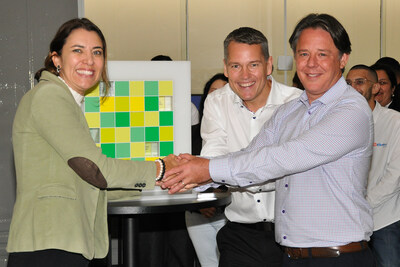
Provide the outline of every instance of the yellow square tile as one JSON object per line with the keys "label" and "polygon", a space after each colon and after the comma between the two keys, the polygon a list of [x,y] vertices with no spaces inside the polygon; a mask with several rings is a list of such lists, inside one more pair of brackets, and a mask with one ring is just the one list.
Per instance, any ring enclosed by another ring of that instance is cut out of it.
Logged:
{"label": "yellow square tile", "polygon": [[118,111],[129,111],[129,97],[116,97],[115,100],[115,110]]}
{"label": "yellow square tile", "polygon": [[145,126],[159,126],[159,112],[145,112]]}
{"label": "yellow square tile", "polygon": [[144,112],[131,112],[131,126],[144,126]]}
{"label": "yellow square tile", "polygon": [[173,141],[173,127],[160,127],[160,141]]}
{"label": "yellow square tile", "polygon": [[141,143],[131,143],[131,156],[132,158],[137,157],[144,157],[145,155],[145,147],[144,142],[139,142]]}
{"label": "yellow square tile", "polygon": [[130,95],[133,96],[144,96],[144,81],[130,81]]}
{"label": "yellow square tile", "polygon": [[131,111],[144,111],[144,97],[130,97],[130,103]]}
{"label": "yellow square tile", "polygon": [[146,156],[145,161],[154,161],[159,158],[157,157],[147,157]]}
{"label": "yellow square tile", "polygon": [[104,97],[106,98],[101,98],[100,103],[100,112],[114,112],[115,110],[115,97]]}
{"label": "yellow square tile", "polygon": [[87,121],[89,128],[99,128],[100,126],[100,113],[85,113],[85,117]]}
{"label": "yellow square tile", "polygon": [[101,128],[101,133],[100,131],[101,136],[100,139],[101,143],[114,143],[115,141],[115,128]]}
{"label": "yellow square tile", "polygon": [[88,92],[84,95],[87,96],[99,96],[99,84],[98,84],[92,89],[94,90],[88,90]]}
{"label": "yellow square tile", "polygon": [[115,142],[120,143],[129,143],[130,141],[130,128],[128,127],[123,127],[119,128],[115,128]]}
{"label": "yellow square tile", "polygon": [[159,95],[168,96],[172,96],[173,94],[173,85],[172,81],[159,81]]}

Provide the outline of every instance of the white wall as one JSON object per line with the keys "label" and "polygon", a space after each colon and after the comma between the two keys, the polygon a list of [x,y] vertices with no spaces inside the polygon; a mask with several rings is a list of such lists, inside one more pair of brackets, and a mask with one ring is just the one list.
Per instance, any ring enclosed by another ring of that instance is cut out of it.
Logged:
{"label": "white wall", "polygon": [[[223,70],[223,40],[229,32],[240,26],[250,26],[260,30],[267,36],[270,46],[270,52],[274,59],[275,70],[274,77],[279,81],[284,82],[284,71],[277,71],[277,59],[279,55],[283,55],[286,45],[288,54],[293,55],[287,43],[295,25],[302,17],[311,12],[322,13],[328,13],[336,17],[344,25],[350,36],[353,51],[350,57],[347,69],[356,64],[363,63],[368,65],[374,63],[380,56],[381,49],[380,42],[381,29],[380,24],[381,0],[339,0],[331,1],[309,0],[287,0],[287,35],[284,37],[284,0],[167,0],[121,0],[117,1],[103,0],[85,0],[85,16],[97,23],[104,32],[110,48],[109,60],[148,60],[155,54],[168,54],[175,60],[185,60],[187,54],[192,66],[192,93],[200,94],[206,81],[215,73]],[[400,60],[400,36],[396,25],[400,25],[400,2],[396,0],[382,0],[383,6],[383,23],[382,33],[384,37],[382,51],[382,56],[393,56]],[[294,70],[287,74],[290,84]]]}

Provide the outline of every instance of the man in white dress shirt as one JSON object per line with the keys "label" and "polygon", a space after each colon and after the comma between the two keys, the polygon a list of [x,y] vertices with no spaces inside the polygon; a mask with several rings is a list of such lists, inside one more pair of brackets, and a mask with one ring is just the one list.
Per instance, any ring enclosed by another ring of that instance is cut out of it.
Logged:
{"label": "man in white dress shirt", "polygon": [[373,155],[369,175],[367,191],[367,199],[373,209],[374,231],[370,242],[378,267],[383,266],[400,266],[400,167],[399,163],[400,157],[400,113],[396,111],[383,107],[375,100],[375,96],[379,91],[378,77],[375,71],[369,67],[364,65],[357,65],[351,68],[346,78],[347,83],[353,87],[367,99],[369,105],[373,112],[374,126],[374,136]]}
{"label": "man in white dress shirt", "polygon": [[[201,156],[213,157],[237,151],[248,146],[253,137],[257,135],[263,125],[272,115],[275,109],[282,104],[297,97],[301,94],[301,90],[278,83],[272,78],[273,62],[268,50],[268,42],[265,36],[257,30],[246,27],[234,30],[227,36],[224,42],[224,74],[228,77],[229,83],[222,88],[210,94],[206,99],[201,129],[201,134],[203,141]],[[219,232],[217,238],[218,248],[220,252],[220,266],[281,266],[282,253],[275,241],[274,230],[274,203],[275,199],[274,182],[270,182],[262,185],[244,188],[231,188],[232,196],[232,202],[226,207],[225,212],[228,222]]]}

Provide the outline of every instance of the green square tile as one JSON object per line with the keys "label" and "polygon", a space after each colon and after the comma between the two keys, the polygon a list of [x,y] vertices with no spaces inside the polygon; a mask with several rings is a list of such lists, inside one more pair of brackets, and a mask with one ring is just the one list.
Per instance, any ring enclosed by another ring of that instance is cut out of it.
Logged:
{"label": "green square tile", "polygon": [[144,158],[131,158],[132,161],[143,161],[146,159]]}
{"label": "green square tile", "polygon": [[172,151],[174,150],[173,147],[173,142],[160,142],[160,156],[169,156],[167,155],[175,153]]}
{"label": "green square tile", "polygon": [[85,97],[85,112],[99,112],[100,104],[99,97]]}
{"label": "green square tile", "polygon": [[119,158],[130,158],[130,144],[128,143],[117,143],[116,146],[116,157]]}
{"label": "green square tile", "polygon": [[159,120],[160,126],[173,126],[173,113],[172,111],[162,112],[163,111],[159,112]]}
{"label": "green square tile", "polygon": [[158,111],[159,108],[158,97],[145,97],[145,111]]}
{"label": "green square tile", "polygon": [[159,127],[146,127],[145,130],[145,140],[146,142],[155,141],[159,141]]}
{"label": "green square tile", "polygon": [[130,116],[129,112],[116,112],[115,115],[115,126],[118,127],[129,127],[130,125]]}
{"label": "green square tile", "polygon": [[111,144],[101,144],[102,153],[108,157],[115,158],[115,144],[113,143]]}
{"label": "green square tile", "polygon": [[153,96],[156,95],[158,96],[158,82],[156,81],[145,81],[144,87],[145,89],[145,94],[146,96],[153,95]]}
{"label": "green square tile", "polygon": [[144,135],[145,131],[143,127],[132,127],[131,130],[131,142],[143,142],[144,140]]}
{"label": "green square tile", "polygon": [[115,113],[113,112],[103,112],[101,113],[100,114],[100,123],[101,127],[115,127]]}
{"label": "green square tile", "polygon": [[129,96],[129,81],[116,81],[115,84],[115,96]]}

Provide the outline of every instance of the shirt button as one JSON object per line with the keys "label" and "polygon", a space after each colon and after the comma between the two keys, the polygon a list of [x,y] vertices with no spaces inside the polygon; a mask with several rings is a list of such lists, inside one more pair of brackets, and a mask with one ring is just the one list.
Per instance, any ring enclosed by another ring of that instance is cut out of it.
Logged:
{"label": "shirt button", "polygon": [[287,239],[287,236],[283,236],[283,239]]}
{"label": "shirt button", "polygon": [[262,192],[262,189],[259,189],[259,192]]}
{"label": "shirt button", "polygon": [[253,119],[256,119],[256,117],[253,117]]}
{"label": "shirt button", "polygon": [[265,222],[268,220],[264,219],[262,220]]}
{"label": "shirt button", "polygon": [[288,186],[288,184],[285,184],[286,189]]}
{"label": "shirt button", "polygon": [[248,182],[251,184],[254,182],[250,181]]}
{"label": "shirt button", "polygon": [[282,213],[285,213],[285,210],[282,210]]}
{"label": "shirt button", "polygon": [[220,180],[224,183],[226,181],[224,180]]}
{"label": "shirt button", "polygon": [[260,200],[257,200],[258,203],[260,203]]}
{"label": "shirt button", "polygon": [[309,112],[307,113],[311,115],[311,111],[307,111]]}

